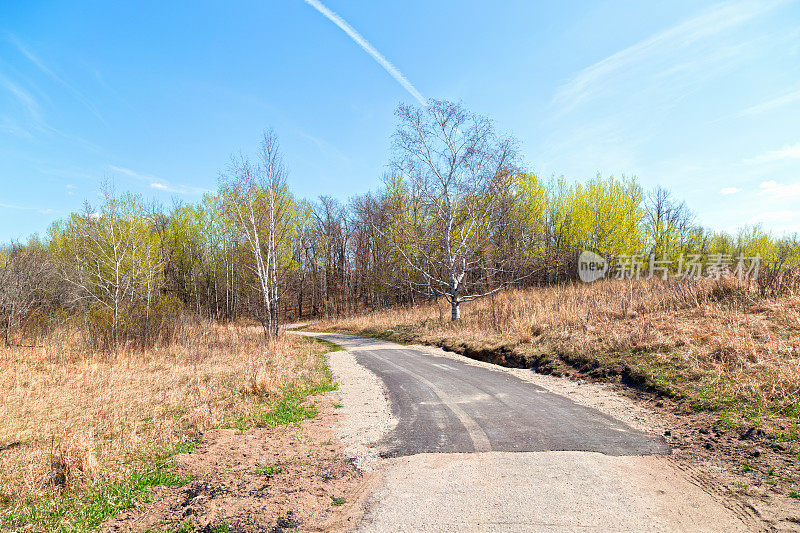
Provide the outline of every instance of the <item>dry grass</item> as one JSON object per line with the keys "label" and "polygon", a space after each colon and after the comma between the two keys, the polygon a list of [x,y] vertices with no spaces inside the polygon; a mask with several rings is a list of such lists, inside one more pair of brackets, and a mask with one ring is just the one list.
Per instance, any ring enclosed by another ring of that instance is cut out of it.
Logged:
{"label": "dry grass", "polygon": [[0,444],[19,442],[18,446],[0,452],[0,515],[43,497],[77,489],[86,489],[125,477],[138,462],[193,439],[197,433],[212,427],[249,419],[258,406],[277,398],[284,388],[318,380],[321,369],[316,357],[307,357],[320,349],[306,339],[285,335],[265,349],[261,328],[247,325],[224,325],[186,321],[177,329],[172,340],[147,350],[120,349],[115,353],[83,353],[71,342],[75,335],[65,330],[47,340],[43,346],[31,348],[0,348]]}
{"label": "dry grass", "polygon": [[555,369],[554,362],[565,362],[576,368],[623,373],[664,392],[692,399],[699,408],[737,409],[752,416],[771,411],[796,418],[800,385],[800,280],[795,278],[781,290],[781,296],[759,297],[757,289],[734,280],[703,280],[689,283],[670,280],[613,281],[508,291],[491,298],[463,304],[462,321],[449,323],[449,306],[443,301],[408,309],[394,309],[321,324],[322,328],[382,335],[409,341],[418,341],[471,350],[490,350],[499,346],[512,347],[541,367]]}

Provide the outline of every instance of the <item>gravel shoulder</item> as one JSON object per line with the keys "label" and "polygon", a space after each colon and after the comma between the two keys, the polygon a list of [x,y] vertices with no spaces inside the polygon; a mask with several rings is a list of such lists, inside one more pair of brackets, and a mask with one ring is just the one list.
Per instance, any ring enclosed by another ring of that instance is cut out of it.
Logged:
{"label": "gravel shoulder", "polygon": [[383,485],[370,497],[359,531],[381,532],[396,531],[626,531],[636,532],[679,531],[706,532],[721,531],[734,532],[751,530],[738,515],[722,506],[689,479],[673,469],[662,456],[611,456],[590,452],[489,452],[477,454],[424,454],[390,460],[386,466]]}
{"label": "gravel shoulder", "polygon": [[341,418],[334,431],[341,443],[345,454],[354,460],[357,467],[362,471],[370,472],[377,466],[378,458],[377,442],[397,425],[397,419],[392,416],[382,383],[375,375],[357,363],[352,352],[343,350],[329,353],[328,358],[329,367],[336,377],[338,386],[338,393],[341,399]]}

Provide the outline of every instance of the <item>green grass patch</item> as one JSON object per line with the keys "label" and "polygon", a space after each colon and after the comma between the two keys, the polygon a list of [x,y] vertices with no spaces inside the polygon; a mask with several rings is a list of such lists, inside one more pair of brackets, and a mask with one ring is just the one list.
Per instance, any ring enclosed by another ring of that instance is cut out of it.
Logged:
{"label": "green grass patch", "polygon": [[6,530],[23,529],[35,531],[62,532],[84,532],[96,530],[101,524],[121,511],[152,500],[151,488],[158,486],[182,486],[192,480],[190,477],[181,475],[175,471],[171,462],[162,462],[150,468],[135,471],[127,478],[81,494],[70,494],[31,505],[5,518],[0,523],[0,529]]}
{"label": "green grass patch", "polygon": [[342,351],[343,349],[342,347],[336,344],[323,339],[316,338],[312,338],[313,341],[327,349],[323,353],[328,353],[338,351]]}
{"label": "green grass patch", "polygon": [[182,523],[175,528],[168,530],[169,533],[190,533],[196,530],[196,528],[191,519],[187,519]]}
{"label": "green grass patch", "polygon": [[416,325],[398,325],[388,329],[368,328],[361,329],[355,328],[336,327],[324,330],[317,329],[308,331],[315,331],[349,335],[354,335],[374,338],[402,345],[409,345],[419,342],[417,333],[420,328]]}
{"label": "green grass patch", "polygon": [[345,498],[337,497],[331,497],[332,503],[332,505],[336,506],[340,506],[346,503],[346,499]]}
{"label": "green grass patch", "polygon": [[284,471],[285,469],[285,465],[270,465],[268,466],[262,466],[253,471],[253,474],[262,476],[270,478]]}
{"label": "green grass patch", "polygon": [[313,403],[305,404],[304,403],[308,395],[301,391],[289,391],[282,396],[272,407],[258,414],[255,423],[256,427],[275,427],[300,422],[306,419],[316,417],[319,412]]}
{"label": "green grass patch", "polygon": [[322,374],[323,378],[319,381],[307,384],[303,387],[285,390],[280,398],[265,410],[258,413],[255,418],[255,427],[274,427],[301,422],[306,419],[313,418],[318,415],[318,410],[314,404],[308,401],[309,397],[319,394],[330,392],[337,389],[337,385],[332,374],[325,364]]}
{"label": "green grass patch", "polygon": [[196,451],[198,444],[197,440],[186,440],[175,445],[170,449],[166,450],[159,456],[163,458],[178,454],[192,453]]}
{"label": "green grass patch", "polygon": [[316,357],[317,372],[313,373],[319,378],[282,389],[280,397],[272,401],[266,401],[261,398],[255,398],[251,409],[245,413],[239,413],[232,422],[225,423],[222,427],[233,427],[243,431],[251,427],[277,427],[300,422],[306,419],[315,417],[320,413],[314,403],[309,401],[309,397],[336,390],[338,386],[332,373],[326,363],[324,354],[343,349],[332,343],[313,338],[306,338],[311,345],[311,357]]}

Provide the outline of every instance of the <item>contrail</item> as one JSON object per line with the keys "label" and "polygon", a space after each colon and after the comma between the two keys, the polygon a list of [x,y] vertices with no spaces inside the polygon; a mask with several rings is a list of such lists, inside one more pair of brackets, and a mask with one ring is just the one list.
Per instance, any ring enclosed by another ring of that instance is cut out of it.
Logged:
{"label": "contrail", "polygon": [[108,125],[108,124],[97,108],[80,92],[52,70],[46,65],[31,51],[20,41],[12,34],[7,34],[8,39],[17,49],[23,55],[45,74],[60,84],[68,90],[98,118],[103,124]]}
{"label": "contrail", "polygon": [[371,55],[384,69],[416,99],[423,105],[427,104],[426,100],[422,95],[404,76],[396,67],[381,54],[361,35],[348,23],[337,14],[329,9],[318,0],[305,0],[306,3],[313,7],[342,30],[365,51]]}

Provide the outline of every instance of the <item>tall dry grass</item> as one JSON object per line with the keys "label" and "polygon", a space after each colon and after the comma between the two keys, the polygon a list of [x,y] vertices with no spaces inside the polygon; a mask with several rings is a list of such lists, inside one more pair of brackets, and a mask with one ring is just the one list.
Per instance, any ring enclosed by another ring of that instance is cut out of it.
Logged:
{"label": "tall dry grass", "polygon": [[309,355],[313,347],[304,339],[284,335],[265,348],[261,327],[246,325],[230,325],[184,320],[170,337],[145,350],[122,346],[113,352],[84,352],[79,346],[77,332],[60,330],[36,347],[1,347],[0,357],[0,446],[20,442],[16,446],[0,452],[0,508],[19,505],[61,491],[88,487],[127,475],[138,459],[145,459],[252,408],[254,397],[269,399],[294,382],[311,379],[310,373],[319,372]]}
{"label": "tall dry grass", "polygon": [[605,366],[626,365],[650,380],[657,387],[721,405],[742,400],[757,406],[796,411],[800,386],[800,279],[796,274],[782,280],[781,291],[766,291],[757,285],[732,279],[685,281],[673,280],[608,281],[506,291],[493,297],[464,304],[462,321],[449,322],[449,304],[441,301],[410,308],[398,308],[322,323],[319,327],[354,332],[382,333],[439,344],[463,343],[477,348],[511,344],[529,354],[560,357],[574,364]]}

